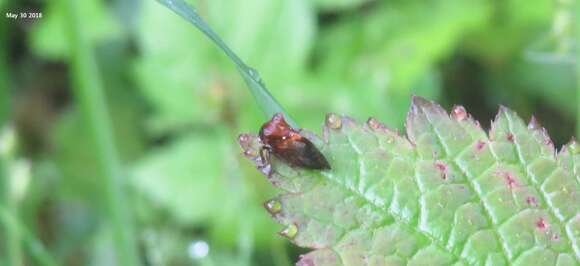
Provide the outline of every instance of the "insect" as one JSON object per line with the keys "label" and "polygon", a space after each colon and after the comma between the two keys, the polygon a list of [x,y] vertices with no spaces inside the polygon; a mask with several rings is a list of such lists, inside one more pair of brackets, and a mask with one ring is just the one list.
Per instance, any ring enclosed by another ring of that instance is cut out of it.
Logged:
{"label": "insect", "polygon": [[330,165],[324,156],[311,141],[304,137],[296,130],[289,126],[280,112],[273,116],[271,120],[265,123],[261,128],[258,136],[264,145],[260,151],[263,163],[269,160],[270,153],[281,159],[293,167],[299,167],[309,169],[319,170],[330,169]]}

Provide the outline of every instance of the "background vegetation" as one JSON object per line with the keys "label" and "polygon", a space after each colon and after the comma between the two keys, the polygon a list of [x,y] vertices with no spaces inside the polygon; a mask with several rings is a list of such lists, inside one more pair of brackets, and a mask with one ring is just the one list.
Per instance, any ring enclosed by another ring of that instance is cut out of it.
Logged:
{"label": "background vegetation", "polygon": [[[81,2],[70,0],[0,0],[1,12],[42,12],[42,19],[0,19],[0,117],[2,132],[0,139],[0,265],[115,265],[128,265],[138,260],[149,265],[291,265],[300,251],[274,233],[281,229],[260,205],[275,193],[269,183],[242,157],[236,140],[239,132],[256,132],[265,119],[231,62],[196,29],[154,0],[86,0]],[[438,101],[448,108],[457,103],[466,106],[479,121],[491,121],[499,104],[508,105],[526,119],[534,114],[559,146],[571,139],[578,124],[580,76],[574,66],[578,56],[578,18],[574,18],[576,0],[473,0],[389,1],[365,0],[199,0],[190,2],[241,58],[258,70],[274,96],[302,127],[318,131],[326,112],[345,113],[362,120],[371,115],[395,128],[402,128],[412,93]]]}

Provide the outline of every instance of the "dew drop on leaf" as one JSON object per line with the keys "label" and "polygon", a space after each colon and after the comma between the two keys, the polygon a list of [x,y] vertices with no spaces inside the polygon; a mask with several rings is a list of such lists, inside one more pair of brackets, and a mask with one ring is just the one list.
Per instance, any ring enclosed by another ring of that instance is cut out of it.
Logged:
{"label": "dew drop on leaf", "polygon": [[263,85],[263,82],[261,77],[258,71],[250,67],[248,67],[247,70],[248,70],[248,74],[257,82],[261,85]]}
{"label": "dew drop on leaf", "polygon": [[264,204],[264,205],[268,212],[273,215],[278,213],[281,211],[282,207],[282,206],[279,200],[273,199],[268,201]]}
{"label": "dew drop on leaf", "polygon": [[297,235],[298,231],[298,227],[294,224],[291,224],[289,225],[281,231],[278,233],[282,236],[292,239]]}

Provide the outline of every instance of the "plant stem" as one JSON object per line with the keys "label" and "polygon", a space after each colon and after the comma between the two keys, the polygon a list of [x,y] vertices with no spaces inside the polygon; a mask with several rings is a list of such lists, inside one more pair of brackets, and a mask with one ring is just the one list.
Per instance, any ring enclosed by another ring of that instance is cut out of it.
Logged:
{"label": "plant stem", "polygon": [[[4,246],[3,256],[5,261],[0,261],[4,265],[9,265],[18,266],[22,265],[22,255],[20,243],[20,237],[17,230],[13,230],[13,227],[6,223],[2,223]],[[11,193],[10,189],[11,185],[11,178],[9,172],[9,159],[7,154],[0,154],[0,195],[1,193],[0,205],[5,207],[5,212],[13,216],[17,215],[14,201],[11,197]]]}
{"label": "plant stem", "polygon": [[108,220],[112,227],[118,265],[129,266],[134,266],[139,264],[138,254],[136,244],[131,210],[125,194],[125,182],[123,178],[122,168],[112,133],[112,127],[108,112],[99,72],[95,58],[91,50],[91,46],[88,39],[85,35],[86,31],[82,27],[84,23],[81,16],[85,11],[79,6],[80,2],[76,0],[66,0],[67,4],[68,18],[67,24],[71,47],[70,60],[71,71],[73,79],[73,91],[76,102],[80,109],[83,120],[89,132],[88,140],[93,143],[97,157],[97,166],[104,175],[105,189],[105,198],[108,214]]}

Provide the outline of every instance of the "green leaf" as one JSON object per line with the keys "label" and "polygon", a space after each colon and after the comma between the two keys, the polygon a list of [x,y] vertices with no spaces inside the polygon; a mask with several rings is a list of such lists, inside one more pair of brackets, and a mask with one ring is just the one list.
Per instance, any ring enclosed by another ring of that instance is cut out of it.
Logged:
{"label": "green leaf", "polygon": [[[256,244],[262,246],[267,246],[271,244],[271,236],[265,232],[263,228],[271,228],[275,225],[264,216],[257,199],[252,197],[259,193],[256,188],[262,186],[262,194],[269,186],[250,180],[251,174],[243,175],[241,170],[233,155],[233,147],[226,142],[229,136],[224,128],[219,127],[210,129],[209,134],[192,133],[178,138],[166,145],[153,150],[134,164],[132,168],[132,184],[144,198],[167,211],[168,215],[179,225],[189,227],[194,226],[207,227],[212,240],[222,244],[235,245],[237,240],[244,234],[245,222],[253,227],[249,231]],[[262,180],[256,176],[257,181]]]}
{"label": "green leaf", "polygon": [[325,121],[323,140],[303,130],[303,134],[317,145],[331,164],[332,170],[322,172],[291,168],[273,156],[269,165],[263,168],[259,153],[260,143],[255,135],[244,134],[239,139],[245,155],[254,160],[274,185],[286,192],[266,203],[266,208],[278,222],[286,226],[281,233],[297,245],[315,249],[300,258],[299,265],[551,265],[577,265],[580,261],[580,180],[578,172],[579,150],[575,142],[568,145],[557,156],[553,145],[545,130],[533,119],[528,126],[511,110],[502,107],[488,135],[461,106],[455,107],[449,116],[438,104],[414,96],[406,124],[407,137],[403,137],[372,118],[362,125],[349,118],[330,114]]}
{"label": "green leaf", "polygon": [[[417,84],[428,77],[439,62],[453,53],[469,33],[487,24],[490,11],[489,3],[482,1],[455,1],[434,1],[429,4],[413,1],[405,1],[389,3],[378,3],[363,16],[356,13],[347,19],[340,20],[334,25],[322,28],[316,47],[320,61],[317,76],[341,77],[343,83],[365,84],[364,91],[379,90],[380,94],[362,101],[373,110],[383,110],[375,115],[396,128],[403,124],[403,119],[411,94],[437,98],[439,89],[435,86],[425,91],[416,91]],[[362,93],[363,90],[349,86],[358,93]],[[343,110],[331,109],[339,113]]]}
{"label": "green leaf", "polygon": [[133,182],[136,188],[154,202],[168,208],[175,216],[180,223],[198,223],[206,222],[211,216],[219,203],[224,188],[223,181],[223,164],[215,163],[222,161],[224,145],[223,140],[223,134],[217,134],[202,137],[195,135],[188,136],[180,139],[168,146],[156,150],[140,160],[135,166]]}
{"label": "green leaf", "polygon": [[[68,39],[62,36],[66,36],[66,27],[67,19],[66,9],[63,5],[65,2],[61,0],[47,1],[47,8],[43,18],[33,28],[30,40],[32,49],[36,54],[52,59],[62,59],[68,57],[71,49]],[[118,22],[114,18],[111,13],[107,12],[105,5],[102,0],[91,0],[83,2],[83,22],[86,27],[86,34],[91,44],[113,39],[120,39],[122,32]]]}

